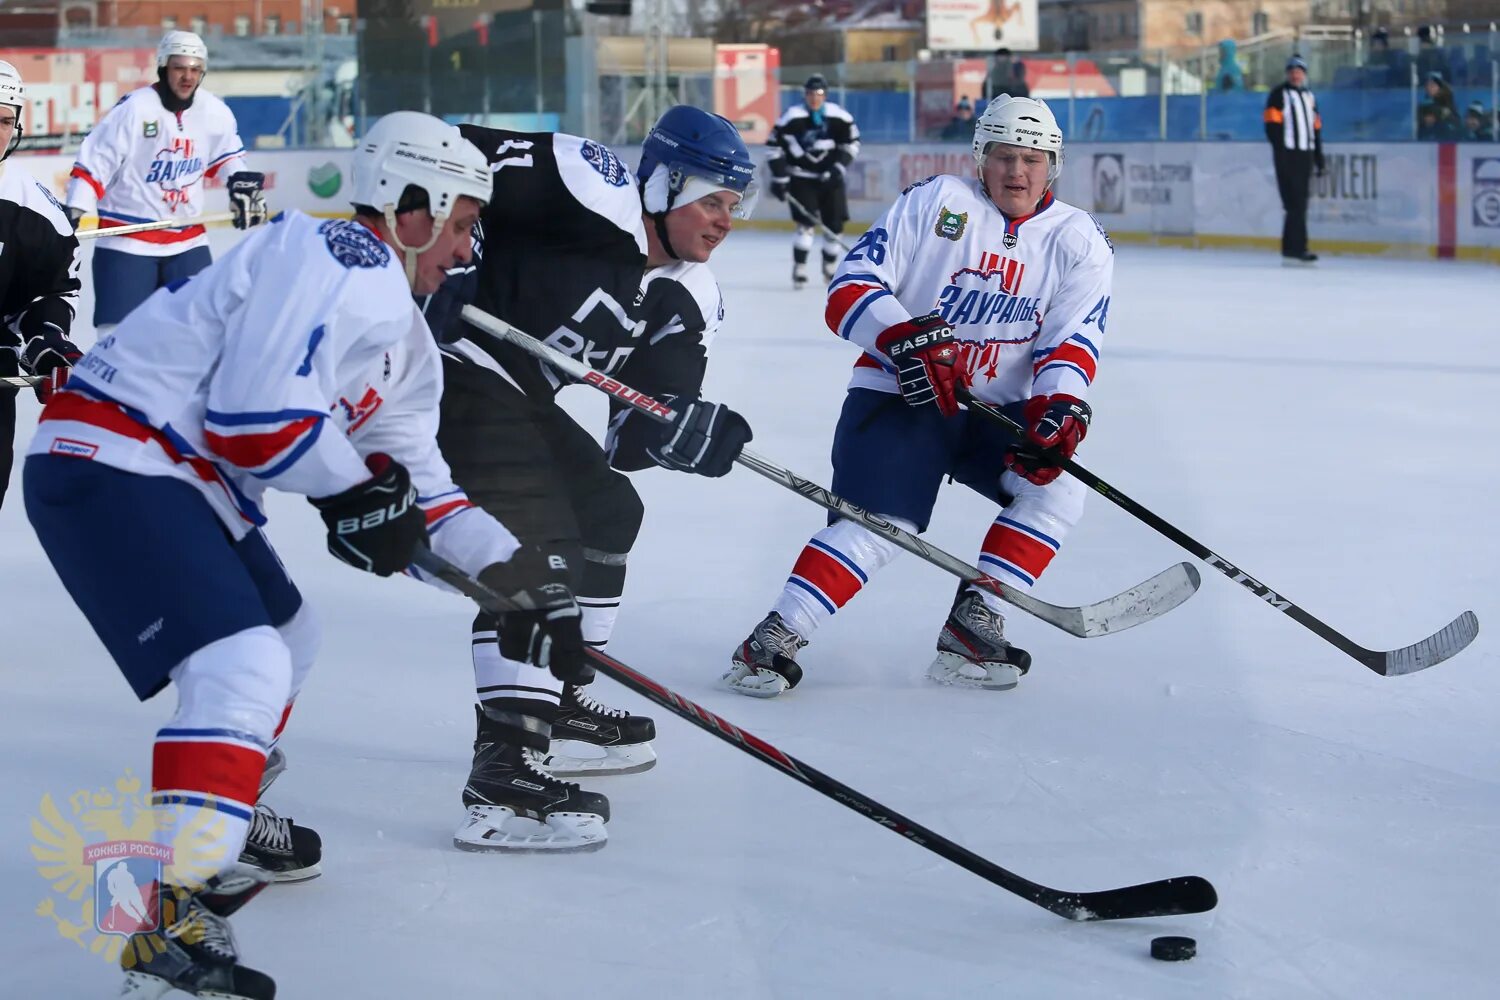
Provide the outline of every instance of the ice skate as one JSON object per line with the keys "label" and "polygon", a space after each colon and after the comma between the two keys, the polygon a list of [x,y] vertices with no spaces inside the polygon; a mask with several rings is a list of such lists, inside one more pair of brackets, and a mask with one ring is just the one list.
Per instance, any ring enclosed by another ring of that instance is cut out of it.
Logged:
{"label": "ice skate", "polygon": [[655,736],[654,720],[605,705],[592,697],[585,688],[570,684],[564,687],[559,713],[552,725],[552,740],[546,752],[533,751],[536,761],[553,776],[599,776],[637,773],[654,767],[657,758],[651,743]]}
{"label": "ice skate", "polygon": [[792,281],[794,289],[800,289],[805,287],[808,283],[808,278],[806,264],[798,261],[794,266],[792,274]]}
{"label": "ice skate", "polygon": [[772,698],[795,686],[802,679],[802,671],[795,660],[796,652],[808,643],[785,624],[778,612],[772,611],[733,653],[731,669],[722,676],[722,683],[731,690],[751,697]]}
{"label": "ice skate", "polygon": [[289,818],[280,817],[266,805],[258,804],[255,808],[245,846],[239,858],[240,863],[262,870],[273,880],[279,882],[297,882],[315,878],[321,874],[321,840],[319,835],[309,828],[297,825]]}
{"label": "ice skate", "polygon": [[602,794],[585,791],[575,784],[561,781],[540,768],[520,742],[512,742],[511,728],[487,718],[481,710],[472,771],[462,796],[468,815],[454,836],[454,845],[462,850],[481,852],[536,852],[563,853],[599,850],[607,843],[608,799]]}
{"label": "ice skate", "polygon": [[165,887],[161,894],[161,929],[136,932],[128,939],[120,959],[126,980],[120,995],[125,1000],[157,1000],[174,989],[195,997],[217,1000],[275,1000],[275,983],[269,976],[240,964],[237,948],[228,918],[269,883],[265,873],[240,865],[213,877],[199,890]]}
{"label": "ice skate", "polygon": [[988,607],[979,593],[966,589],[960,593],[940,634],[937,645],[938,655],[928,670],[928,677],[940,684],[995,690],[1013,689],[1029,668],[1031,658],[1028,652],[1011,645],[1005,638],[1003,617]]}
{"label": "ice skate", "polygon": [[831,283],[834,277],[839,261],[838,257],[830,257],[825,255],[822,259],[822,264],[823,276],[825,284]]}

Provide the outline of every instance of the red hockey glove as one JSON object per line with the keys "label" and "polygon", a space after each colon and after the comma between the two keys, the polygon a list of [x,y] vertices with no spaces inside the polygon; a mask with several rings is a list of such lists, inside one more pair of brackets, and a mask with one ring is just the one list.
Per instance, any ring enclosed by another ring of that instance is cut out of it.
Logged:
{"label": "red hockey glove", "polygon": [[958,411],[957,391],[963,384],[958,347],[954,340],[953,329],[935,312],[890,327],[876,338],[876,347],[891,358],[897,368],[901,394],[907,404],[915,407],[935,404],[943,416],[954,416]]}
{"label": "red hockey glove", "polygon": [[1007,467],[1033,484],[1046,485],[1056,480],[1062,471],[1060,461],[1072,458],[1078,445],[1086,435],[1092,413],[1086,402],[1065,394],[1055,394],[1050,396],[1034,396],[1024,404],[1022,424],[1026,427],[1026,440],[1012,447],[1006,454],[1004,460]]}

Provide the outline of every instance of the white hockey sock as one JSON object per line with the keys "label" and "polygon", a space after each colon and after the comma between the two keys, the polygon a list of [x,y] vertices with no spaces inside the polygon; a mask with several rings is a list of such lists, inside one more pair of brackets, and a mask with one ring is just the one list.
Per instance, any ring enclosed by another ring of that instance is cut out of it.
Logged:
{"label": "white hockey sock", "polygon": [[[858,593],[873,574],[893,559],[899,550],[895,543],[866,529],[853,521],[842,519],[817,533],[803,549],[774,608],[786,623],[804,639],[809,639],[819,626]],[[897,518],[886,519],[909,531],[915,531],[915,525]]]}
{"label": "white hockey sock", "polygon": [[550,721],[554,718],[559,705],[562,685],[547,669],[505,658],[500,651],[497,633],[493,628],[483,629],[475,628],[472,637],[472,651],[477,697],[482,702],[505,700],[509,709]]}
{"label": "white hockey sock", "polygon": [[[983,541],[978,560],[979,568],[1003,582],[1020,590],[1030,591],[1057,553],[1068,532],[1079,520],[1087,491],[1080,482],[1066,475],[1043,487],[1033,484],[1008,471],[1002,478],[1001,487],[1015,498],[996,518]],[[980,590],[987,605],[994,611],[1004,614],[1008,607],[998,596]]]}

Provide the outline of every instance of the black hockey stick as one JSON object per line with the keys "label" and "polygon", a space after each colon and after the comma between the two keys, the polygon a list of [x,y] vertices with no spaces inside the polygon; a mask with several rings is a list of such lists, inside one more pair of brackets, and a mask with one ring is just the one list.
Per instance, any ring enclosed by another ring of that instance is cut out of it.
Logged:
{"label": "black hockey stick", "polygon": [[[1477,635],[1479,624],[1474,612],[1466,611],[1437,632],[1414,644],[1389,651],[1372,650],[1359,645],[1121,492],[1071,459],[1061,459],[1060,466],[1102,496],[1250,591],[1271,607],[1283,613],[1373,671],[1384,676],[1408,674],[1428,668],[1453,656],[1468,646]],[[1024,438],[1025,430],[1002,411],[965,393],[964,402],[972,409],[999,423],[1018,437]]]}
{"label": "black hockey stick", "polygon": [[[1180,562],[1139,585],[1106,600],[1081,607],[1062,607],[1045,602],[998,580],[895,525],[848,502],[828,490],[746,449],[736,460],[740,464],[802,496],[885,537],[907,551],[1077,637],[1088,638],[1118,632],[1161,616],[1187,600],[1201,585],[1201,577],[1192,565]],[[462,316],[467,322],[495,337],[516,345],[566,374],[662,422],[671,423],[677,416],[670,407],[633,389],[534,338],[502,320],[472,306],[464,306]]]}
{"label": "black hockey stick", "polygon": [[[694,703],[599,650],[585,650],[595,669],[667,710],[774,767],[807,786],[980,877],[1051,912],[1074,921],[1095,921],[1166,916],[1204,912],[1217,906],[1217,894],[1212,884],[1200,876],[1181,876],[1143,884],[1092,892],[1066,892],[1038,884],[1007,870],[907,818]],[[506,599],[428,549],[419,549],[413,565],[472,598],[485,611],[499,616],[514,608]]]}
{"label": "black hockey stick", "polygon": [[823,232],[826,237],[831,237],[847,254],[852,248],[843,241],[839,234],[835,233],[827,226],[820,221],[818,213],[810,211],[805,207],[794,197],[789,192],[786,197],[788,204],[803,216],[814,220],[814,226]]}

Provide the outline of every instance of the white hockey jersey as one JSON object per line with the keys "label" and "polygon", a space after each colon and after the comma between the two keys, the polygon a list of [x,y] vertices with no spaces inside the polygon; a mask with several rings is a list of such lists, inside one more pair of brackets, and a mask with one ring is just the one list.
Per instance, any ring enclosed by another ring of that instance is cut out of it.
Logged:
{"label": "white hockey jersey", "polygon": [[877,335],[894,325],[938,310],[954,329],[974,396],[1001,405],[1041,394],[1066,393],[1084,400],[1096,373],[1111,295],[1113,245],[1090,214],[1047,195],[1033,215],[1008,220],[987,197],[977,179],[941,174],[908,187],[885,214],[850,250],[829,286],[825,318],[831,330],[863,348],[850,385],[899,393],[894,366],[875,346]]}
{"label": "white hockey jersey", "polygon": [[147,85],[123,97],[85,138],[73,167],[65,201],[71,207],[98,214],[101,228],[181,218],[184,228],[151,231],[124,237],[100,237],[98,247],[149,256],[171,256],[207,243],[205,229],[191,221],[204,213],[203,179],[244,168],[244,146],[238,134],[235,118],[223,101],[200,87],[190,107],[178,115],[165,109],[156,90]]}
{"label": "white hockey jersey", "polygon": [[364,457],[385,452],[407,467],[425,510],[433,550],[472,574],[510,557],[519,546],[514,536],[456,487],[436,444],[443,371],[435,341],[412,300],[400,260],[382,240],[354,220],[320,221],[294,211],[252,231],[226,256],[191,279],[160,289],[77,362],[68,385],[45,408],[28,453],[69,455],[141,474],[175,477],[198,488],[236,539],[265,521],[258,503],[268,487],[317,498],[337,494],[370,478]]}

